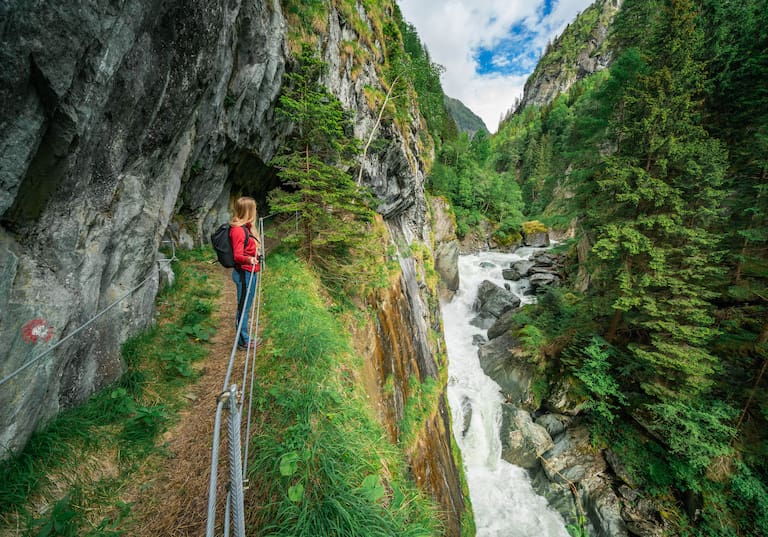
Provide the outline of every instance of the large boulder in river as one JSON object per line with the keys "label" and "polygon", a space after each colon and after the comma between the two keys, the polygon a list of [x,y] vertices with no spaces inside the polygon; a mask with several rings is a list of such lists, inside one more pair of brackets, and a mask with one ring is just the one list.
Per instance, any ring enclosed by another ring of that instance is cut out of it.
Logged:
{"label": "large boulder in river", "polygon": [[545,225],[538,221],[534,220],[535,221],[524,222],[522,226],[523,228],[523,245],[531,247],[548,247],[550,244],[548,229]]}
{"label": "large boulder in river", "polygon": [[514,281],[519,281],[522,277],[520,273],[514,266],[510,266],[510,268],[502,269],[502,276],[505,280]]}
{"label": "large boulder in river", "polygon": [[516,261],[510,263],[510,268],[515,270],[522,278],[528,276],[532,268],[536,264],[532,261],[524,259]]}
{"label": "large boulder in river", "polygon": [[513,405],[506,403],[502,405],[502,422],[500,432],[500,437],[502,448],[502,458],[508,462],[526,468],[536,468],[539,464],[539,457],[554,446],[552,439],[545,428],[533,422],[529,412],[517,408]]}
{"label": "large boulder in river", "polygon": [[495,339],[504,333],[509,331],[514,324],[513,319],[514,321],[515,310],[509,310],[500,317],[488,328],[487,335],[487,340]]}
{"label": "large boulder in river", "polygon": [[488,280],[484,280],[478,289],[477,297],[473,307],[475,311],[491,315],[495,318],[499,318],[506,312],[520,306],[521,299],[511,292],[501,287]]}
{"label": "large boulder in river", "polygon": [[499,385],[508,402],[514,403],[523,408],[532,409],[536,406],[531,388],[536,370],[536,366],[524,359],[516,357],[512,350],[520,344],[507,331],[479,348],[478,354],[481,367],[486,374]]}

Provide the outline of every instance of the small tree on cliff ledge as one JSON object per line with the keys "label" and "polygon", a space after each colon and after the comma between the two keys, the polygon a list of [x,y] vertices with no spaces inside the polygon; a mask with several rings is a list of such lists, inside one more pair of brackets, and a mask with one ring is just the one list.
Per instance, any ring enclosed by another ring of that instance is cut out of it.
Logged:
{"label": "small tree on cliff ledge", "polygon": [[310,263],[325,269],[332,269],[335,264],[344,260],[351,250],[365,235],[366,223],[372,219],[374,213],[370,208],[370,197],[362,188],[357,186],[350,172],[352,160],[360,152],[358,140],[353,137],[350,122],[338,99],[331,95],[318,81],[326,67],[306,45],[300,56],[297,70],[286,75],[286,81],[277,109],[278,114],[292,123],[294,128],[292,136],[271,163],[277,170],[284,187],[270,191],[269,200],[272,211],[297,215],[298,227],[292,221],[284,227],[289,233],[284,242],[294,243]]}

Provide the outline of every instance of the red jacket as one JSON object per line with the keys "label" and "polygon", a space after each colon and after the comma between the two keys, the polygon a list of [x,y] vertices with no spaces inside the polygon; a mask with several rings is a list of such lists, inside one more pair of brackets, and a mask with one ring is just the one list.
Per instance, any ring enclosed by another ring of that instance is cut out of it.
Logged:
{"label": "red jacket", "polygon": [[258,272],[260,268],[258,260],[254,267],[250,262],[250,258],[257,257],[257,240],[250,230],[251,228],[250,223],[245,223],[249,230],[249,240],[245,245],[246,233],[242,226],[231,226],[229,232],[230,240],[232,244],[235,264],[235,268],[251,272],[252,271]]}

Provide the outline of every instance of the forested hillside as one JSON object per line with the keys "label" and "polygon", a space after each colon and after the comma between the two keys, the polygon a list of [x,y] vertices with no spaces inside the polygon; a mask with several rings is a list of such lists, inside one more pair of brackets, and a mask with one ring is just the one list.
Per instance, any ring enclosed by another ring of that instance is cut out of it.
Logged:
{"label": "forested hillside", "polygon": [[595,445],[613,448],[626,472],[621,478],[653,501],[668,535],[768,535],[768,400],[764,375],[768,361],[768,86],[768,10],[763,0],[625,0],[612,26],[608,44],[614,57],[610,68],[593,74],[542,106],[528,106],[506,119],[493,137],[458,138],[443,146],[429,180],[434,193],[446,195],[454,205],[460,233],[467,233],[483,220],[491,221],[497,245],[514,242],[524,220],[538,219],[555,228],[574,230],[575,236],[559,246],[569,259],[565,284],[539,297],[539,305],[517,315],[511,331],[531,349],[530,360],[538,364],[542,382],[569,377],[572,392],[585,400]]}
{"label": "forested hillside", "polygon": [[488,133],[488,129],[483,120],[459,100],[446,96],[445,103],[451,115],[455,121],[460,132],[467,132],[471,139],[477,132],[483,132]]}

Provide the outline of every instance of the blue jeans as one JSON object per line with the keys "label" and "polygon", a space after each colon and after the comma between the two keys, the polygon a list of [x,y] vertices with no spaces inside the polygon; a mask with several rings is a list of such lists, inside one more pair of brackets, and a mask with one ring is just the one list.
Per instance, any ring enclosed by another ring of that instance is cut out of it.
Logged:
{"label": "blue jeans", "polygon": [[238,339],[238,344],[244,346],[248,344],[249,340],[248,332],[249,328],[249,315],[256,290],[258,281],[258,273],[255,272],[241,271],[235,268],[232,273],[232,279],[236,286],[238,303],[237,314],[235,321],[237,327],[244,308],[245,310],[243,320]]}

